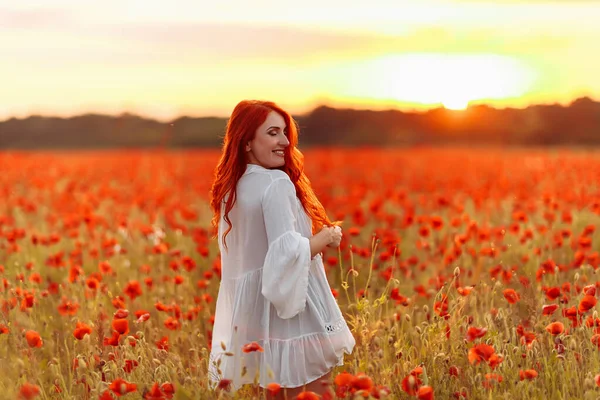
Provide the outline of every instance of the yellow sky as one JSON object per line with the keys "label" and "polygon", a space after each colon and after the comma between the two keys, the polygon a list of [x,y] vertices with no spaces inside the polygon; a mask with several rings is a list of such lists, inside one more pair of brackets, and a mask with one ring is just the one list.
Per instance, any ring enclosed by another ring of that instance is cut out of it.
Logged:
{"label": "yellow sky", "polygon": [[1,61],[0,119],[38,114],[68,116],[86,112],[117,114],[125,111],[166,120],[180,116],[228,115],[239,100],[246,98],[272,99],[297,114],[323,103],[338,107],[421,109],[439,105],[457,109],[475,103],[521,107],[534,103],[568,103],[575,98],[586,95],[600,100],[600,1],[372,0],[367,2],[331,0],[276,1],[130,0],[78,1],[66,0],[26,1],[23,5],[0,0],[0,37]]}

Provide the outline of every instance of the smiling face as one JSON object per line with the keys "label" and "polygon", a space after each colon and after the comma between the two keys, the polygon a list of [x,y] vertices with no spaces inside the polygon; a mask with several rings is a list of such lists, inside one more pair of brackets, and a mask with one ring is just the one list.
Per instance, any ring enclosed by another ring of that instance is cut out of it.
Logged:
{"label": "smiling face", "polygon": [[285,164],[284,152],[290,143],[287,137],[287,127],[284,118],[277,112],[271,111],[262,125],[259,126],[255,133],[254,139],[249,142],[245,148],[248,155],[249,163],[256,164],[268,169],[280,167]]}

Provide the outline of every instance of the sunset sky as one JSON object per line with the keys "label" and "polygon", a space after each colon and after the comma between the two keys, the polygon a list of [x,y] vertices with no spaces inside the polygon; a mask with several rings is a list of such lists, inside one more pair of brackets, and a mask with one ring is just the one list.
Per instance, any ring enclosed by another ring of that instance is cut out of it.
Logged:
{"label": "sunset sky", "polygon": [[342,107],[409,110],[435,107],[464,108],[467,104],[486,103],[499,107],[524,107],[533,103],[568,103],[577,97],[588,96],[600,101],[600,1],[432,0],[326,0],[280,1],[128,0],[79,1],[55,0],[20,2],[0,0],[0,47],[2,51],[0,103],[0,120],[33,114],[67,116],[90,112],[118,115],[124,111],[165,121],[180,116],[228,116],[237,102],[245,98],[272,99],[294,113],[304,113],[321,104]]}

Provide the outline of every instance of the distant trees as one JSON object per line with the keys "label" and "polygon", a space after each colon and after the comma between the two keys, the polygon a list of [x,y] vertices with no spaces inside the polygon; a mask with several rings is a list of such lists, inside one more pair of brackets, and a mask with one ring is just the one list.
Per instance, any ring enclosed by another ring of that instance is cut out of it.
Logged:
{"label": "distant trees", "polygon": [[[443,145],[448,144],[554,145],[600,145],[600,103],[585,97],[576,100],[568,106],[552,105],[536,105],[523,109],[496,109],[486,106],[475,106],[463,111],[454,111],[441,108],[421,113],[404,112],[396,110],[383,111],[340,109],[322,106],[305,115],[295,116],[300,126],[300,146],[357,146],[361,145],[382,146],[409,146],[423,144]],[[12,118],[0,123],[0,149],[105,148],[132,148],[162,147],[175,148],[200,147],[220,147],[225,132],[226,118],[208,117],[196,118],[184,117],[165,123],[125,113],[119,116],[88,114],[67,118],[33,116],[23,119]]]}

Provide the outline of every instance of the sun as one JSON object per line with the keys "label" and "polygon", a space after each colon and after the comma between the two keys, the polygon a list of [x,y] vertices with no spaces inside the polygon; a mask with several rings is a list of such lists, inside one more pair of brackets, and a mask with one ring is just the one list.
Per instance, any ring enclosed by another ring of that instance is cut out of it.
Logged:
{"label": "sun", "polygon": [[452,110],[464,110],[468,107],[469,103],[469,101],[464,99],[456,98],[452,98],[454,99],[450,99],[442,101],[442,105],[447,109]]}
{"label": "sun", "polygon": [[357,61],[350,66],[332,69],[330,73],[343,81],[352,83],[341,89],[342,95],[352,98],[362,98],[392,100],[402,104],[423,105],[438,107],[441,103],[446,109],[465,110],[470,103],[520,97],[526,93],[534,81],[535,75],[529,65],[520,59],[502,55],[482,53],[466,54],[424,53],[403,53],[386,55],[371,59]]}

